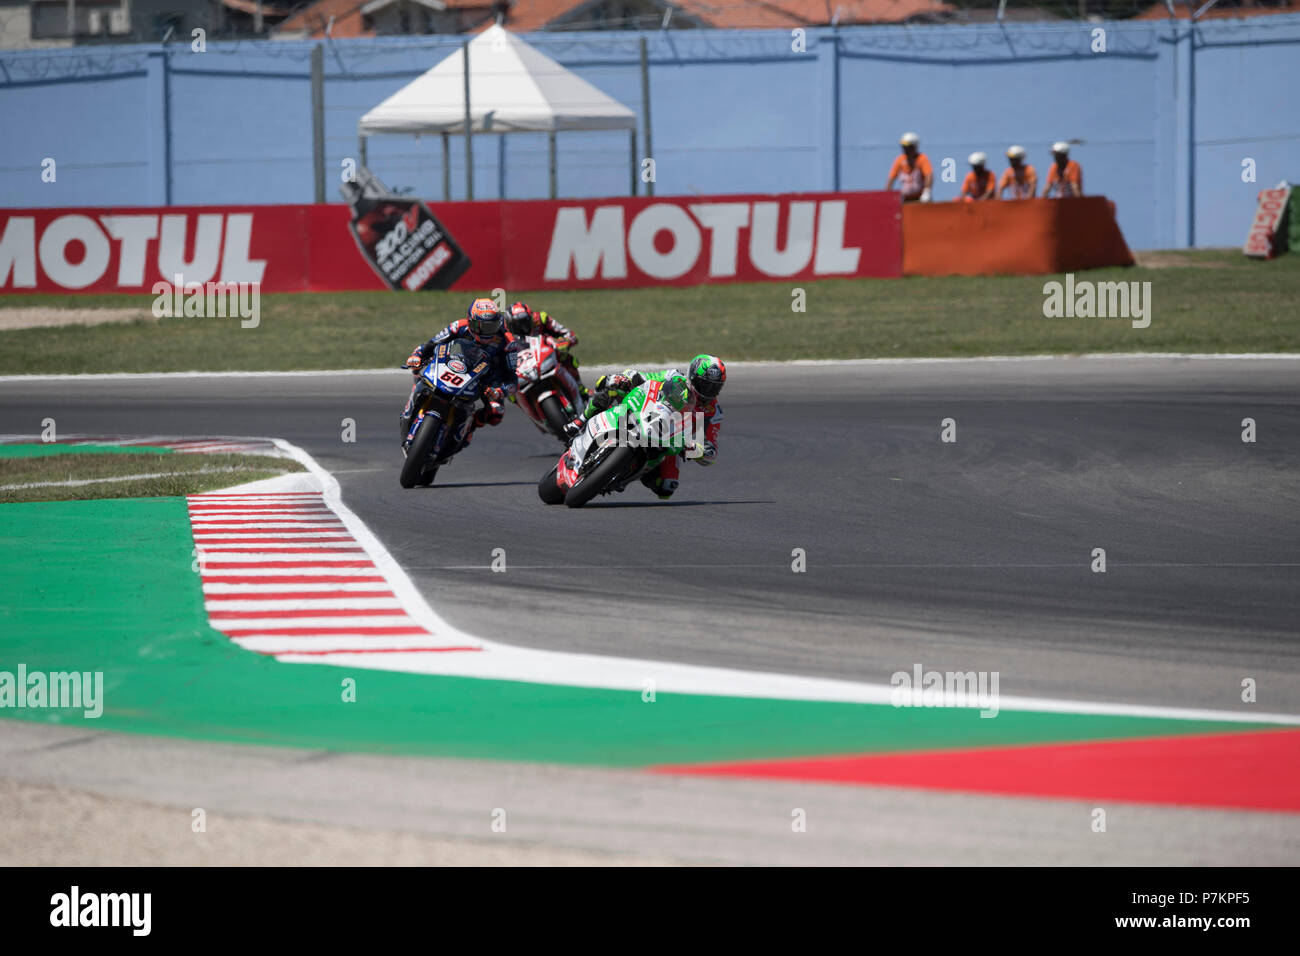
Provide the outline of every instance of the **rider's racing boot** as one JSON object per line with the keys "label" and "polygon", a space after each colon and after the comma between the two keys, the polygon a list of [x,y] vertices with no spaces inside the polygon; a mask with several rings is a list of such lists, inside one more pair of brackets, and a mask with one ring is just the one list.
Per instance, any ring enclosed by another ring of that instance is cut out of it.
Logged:
{"label": "rider's racing boot", "polygon": [[660,500],[668,500],[674,493],[679,483],[677,478],[664,478],[657,471],[648,473],[641,478],[641,483],[656,494]]}

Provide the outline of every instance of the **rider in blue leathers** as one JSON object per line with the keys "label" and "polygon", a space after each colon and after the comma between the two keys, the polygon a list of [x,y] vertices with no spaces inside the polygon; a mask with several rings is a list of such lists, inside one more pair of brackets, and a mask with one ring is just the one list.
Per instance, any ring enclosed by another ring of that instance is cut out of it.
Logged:
{"label": "rider in blue leathers", "polygon": [[504,330],[505,318],[491,298],[478,298],[471,304],[466,317],[451,323],[413,351],[405,363],[416,377],[415,385],[399,420],[403,442],[407,441],[411,425],[411,409],[421,385],[419,378],[420,372],[438,345],[455,338],[470,339],[492,365],[485,379],[487,385],[482,394],[483,406],[467,419],[457,437],[457,444],[461,447],[468,444],[476,428],[483,425],[498,425],[503,418],[503,401],[516,390],[515,368],[518,345],[508,340]]}

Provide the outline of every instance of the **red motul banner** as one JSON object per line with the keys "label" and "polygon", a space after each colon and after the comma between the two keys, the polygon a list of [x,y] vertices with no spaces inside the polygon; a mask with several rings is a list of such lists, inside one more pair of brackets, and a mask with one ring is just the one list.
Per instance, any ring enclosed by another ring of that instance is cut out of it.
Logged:
{"label": "red motul banner", "polygon": [[[736,281],[797,280],[832,277],[901,277],[902,249],[900,199],[896,193],[866,193],[761,195],[662,199],[637,198],[567,202],[501,203],[508,230],[502,250],[510,288],[642,287],[663,284],[686,285]],[[448,225],[455,233],[457,226],[448,214]]]}
{"label": "red motul banner", "polygon": [[[896,193],[877,192],[590,200],[427,203],[446,230],[448,243],[462,250],[472,263],[454,287],[468,290],[614,288],[773,280],[794,282],[833,277],[897,277],[902,275],[901,206]],[[384,289],[388,286],[354,237],[348,205],[322,205],[0,210],[0,292],[152,292],[155,283],[260,282],[262,292]]]}

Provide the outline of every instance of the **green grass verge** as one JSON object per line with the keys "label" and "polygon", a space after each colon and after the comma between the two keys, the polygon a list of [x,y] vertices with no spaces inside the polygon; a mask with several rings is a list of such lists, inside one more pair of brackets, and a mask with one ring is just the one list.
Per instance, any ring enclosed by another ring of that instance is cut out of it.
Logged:
{"label": "green grass verge", "polygon": [[[0,457],[0,503],[123,498],[184,496],[303,470],[301,465],[293,460],[260,455],[238,454],[173,454],[164,450],[132,451],[126,454],[78,453],[65,447],[63,453]],[[72,481],[93,483],[84,484],[61,484]]]}
{"label": "green grass verge", "polygon": [[[1094,281],[1151,281],[1152,319],[1149,329],[1133,329],[1128,319],[1045,319],[1043,286],[1052,276],[909,278],[898,280],[828,280],[804,283],[806,313],[792,312],[792,284],[779,282],[613,291],[510,292],[554,313],[582,335],[576,354],[586,364],[680,361],[700,351],[712,351],[727,360],[859,358],[1144,351],[1195,352],[1274,352],[1300,349],[1300,254],[1266,262],[1251,260],[1230,249],[1145,254],[1145,266],[1087,271],[1076,276]],[[375,292],[265,295],[259,327],[243,330],[237,320],[196,318],[0,332],[0,374],[46,373],[375,368],[400,365],[412,347],[464,312],[468,299],[482,289],[444,293]],[[139,295],[38,295],[0,299],[2,307],[122,307],[142,304]]]}

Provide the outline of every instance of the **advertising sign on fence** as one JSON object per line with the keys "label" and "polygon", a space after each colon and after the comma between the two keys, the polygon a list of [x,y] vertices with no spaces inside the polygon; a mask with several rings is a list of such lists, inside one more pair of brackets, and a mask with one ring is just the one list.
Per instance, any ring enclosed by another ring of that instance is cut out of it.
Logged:
{"label": "advertising sign on fence", "polygon": [[1283,181],[1277,187],[1260,191],[1256,210],[1242,250],[1246,256],[1257,258],[1272,258],[1286,249],[1288,204],[1292,188],[1289,183]]}
{"label": "advertising sign on fence", "polygon": [[775,280],[796,281],[835,277],[894,277],[902,275],[901,218],[897,194],[880,192],[423,204],[407,200],[405,210],[369,210],[373,223],[341,204],[199,207],[0,210],[0,292],[151,292],[155,283],[258,282],[263,292],[446,288],[531,290],[634,287]]}

